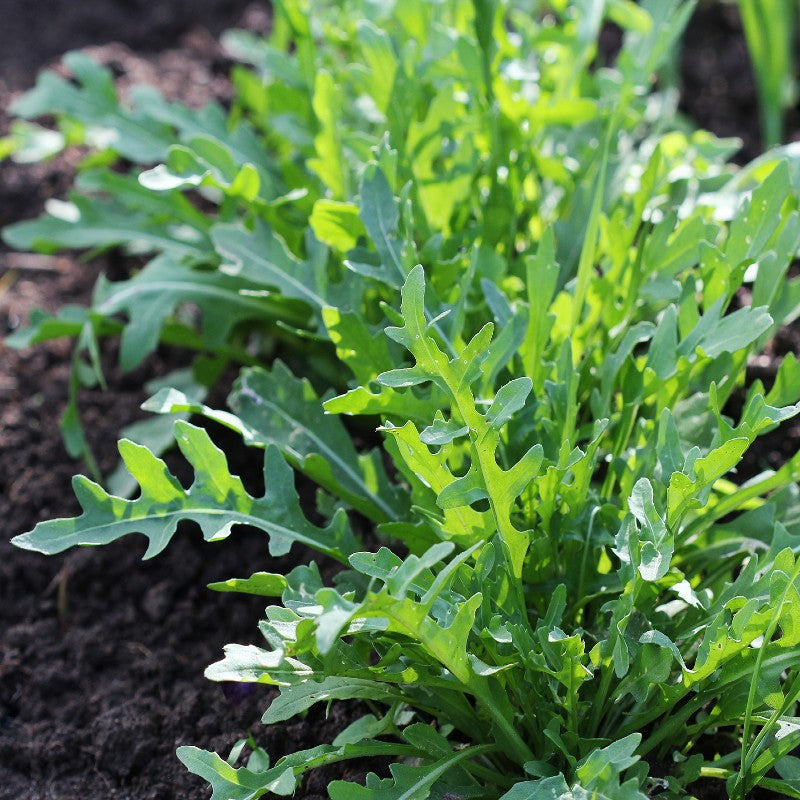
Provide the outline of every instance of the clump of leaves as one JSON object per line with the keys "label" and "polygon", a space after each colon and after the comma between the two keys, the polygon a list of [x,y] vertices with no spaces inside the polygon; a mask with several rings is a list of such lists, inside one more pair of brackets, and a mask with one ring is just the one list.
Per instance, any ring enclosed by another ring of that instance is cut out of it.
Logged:
{"label": "clump of leaves", "polygon": [[[264,496],[250,496],[202,427],[177,421],[174,436],[196,477],[187,490],[150,449],[123,439],[119,453],[142,490],[136,499],[118,498],[84,477],[75,480],[81,516],[42,523],[14,543],[47,553],[143,532],[149,557],[166,547],[180,519],[193,520],[210,542],[228,536],[238,523],[261,527],[275,556],[302,542],[341,566],[331,586],[312,562],[283,575],[262,571],[211,587],[277,598],[260,624],[264,645],[231,645],[207,673],[213,680],[258,682],[279,687],[263,721],[278,724],[322,702],[362,699],[370,709],[329,743],[270,762],[262,750],[246,766],[188,746],[177,752],[188,768],[209,781],[217,800],[291,794],[309,769],[353,758],[387,756],[394,760],[388,776],[329,785],[332,800],[408,798],[679,798],[699,776],[724,780],[732,797],[743,798],[756,785],[800,797],[797,778],[800,618],[799,455],[777,470],[739,481],[735,469],[754,440],[800,412],[800,364],[787,355],[770,388],[747,380],[747,360],[800,311],[800,283],[786,274],[800,244],[800,213],[789,167],[769,157],[737,176],[722,165],[729,146],[708,136],[659,129],[661,97],[646,88],[693,6],[683,2],[552,4],[552,13],[540,20],[499,2],[405,3],[393,8],[355,2],[321,10],[314,32],[299,3],[281,3],[277,35],[295,46],[282,51],[244,38],[238,44],[285,84],[267,81],[267,98],[314,80],[310,107],[318,120],[305,164],[323,181],[307,220],[316,237],[280,239],[258,210],[211,235],[236,277],[269,286],[271,303],[303,303],[332,370],[352,375],[323,394],[281,362],[244,368],[224,410],[212,409],[179,387],[164,388],[147,403],[158,413],[203,415],[238,431],[249,445],[264,448]],[[615,68],[591,68],[603,15],[632,25]],[[317,509],[302,509],[293,484],[293,469],[319,485]],[[369,451],[349,434],[354,416],[378,428]],[[361,136],[333,115],[376,122]],[[294,351],[294,363],[312,375],[311,358]],[[728,410],[734,392],[744,403],[734,419]],[[367,529],[381,546],[368,548],[358,533]],[[341,85],[326,68],[342,58]],[[338,91],[357,102],[323,104]],[[156,180],[178,174],[168,163]]]}
{"label": "clump of leaves", "polygon": [[[75,338],[70,401],[62,426],[70,454],[84,457],[95,478],[100,479],[82,429],[78,403],[81,386],[103,384],[99,339],[120,335],[120,367],[132,370],[162,342],[193,351],[192,370],[171,379],[200,400],[229,364],[253,365],[281,355],[292,363],[302,352],[302,370],[320,386],[344,387],[321,314],[328,305],[355,313],[368,306],[370,324],[380,321],[379,301],[393,298],[414,255],[403,243],[391,244],[385,219],[360,220],[358,202],[363,167],[377,154],[391,188],[407,187],[403,215],[425,258],[440,265],[435,279],[443,283],[465,272],[465,255],[478,234],[488,249],[527,248],[549,224],[555,226],[565,280],[574,273],[601,166],[606,192],[597,201],[607,211],[618,191],[620,174],[644,168],[657,136],[671,130],[670,160],[693,165],[692,180],[670,184],[681,194],[715,190],[725,170],[723,158],[736,146],[683,128],[675,118],[675,92],[650,92],[650,84],[690,12],[691,4],[652,6],[648,12],[625,0],[586,9],[566,2],[531,17],[523,5],[509,4],[502,13],[513,34],[502,28],[493,5],[413,3],[392,10],[362,0],[313,4],[289,0],[278,4],[269,41],[234,31],[224,41],[231,54],[250,65],[233,71],[234,103],[229,112],[213,102],[199,111],[166,100],[152,87],[135,87],[124,102],[117,95],[110,71],[78,52],[63,59],[74,80],[47,71],[10,109],[21,118],[4,146],[21,162],[45,158],[72,142],[90,148],[68,202],[51,202],[44,216],[7,227],[2,235],[10,246],[46,252],[75,247],[93,255],[112,247],[153,260],[125,280],[99,280],[90,309],[68,306],[54,316],[40,313],[6,342],[21,347],[64,336]],[[625,25],[629,36],[615,70],[594,70],[598,34],[605,19]],[[125,432],[158,452],[169,439],[160,421]],[[373,253],[357,245],[365,236],[375,239],[388,264],[384,271]],[[110,479],[114,490],[125,494],[133,488],[120,471]],[[44,115],[58,120],[58,131],[46,130],[29,121]],[[501,272],[484,258],[479,277],[492,279]]]}

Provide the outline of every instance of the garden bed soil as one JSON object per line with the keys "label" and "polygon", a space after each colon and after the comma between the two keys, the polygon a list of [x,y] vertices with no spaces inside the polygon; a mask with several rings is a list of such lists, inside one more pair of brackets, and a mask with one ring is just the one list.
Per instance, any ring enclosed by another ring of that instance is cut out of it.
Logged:
{"label": "garden bed soil", "polygon": [[[267,568],[266,537],[254,531],[239,531],[225,541],[206,546],[194,530],[181,531],[165,553],[153,561],[140,562],[144,541],[133,537],[104,548],[84,549],[49,559],[12,548],[7,540],[44,519],[78,513],[69,477],[81,468],[65,454],[57,423],[67,397],[69,344],[61,341],[21,352],[0,347],[0,632],[0,800],[150,800],[207,796],[204,782],[186,772],[173,755],[176,745],[194,744],[223,753],[251,731],[273,757],[330,740],[346,722],[347,704],[312,710],[307,719],[266,730],[258,722],[271,690],[264,687],[223,687],[203,679],[203,667],[220,656],[225,642],[257,642],[256,624],[264,604],[259,598],[211,593],[206,583]],[[157,83],[165,93],[195,105],[228,96],[227,63],[212,37],[242,13],[244,2],[92,3],[40,2],[29,5],[6,2],[4,25],[0,30],[0,106],[32,83],[36,69],[65,49],[124,38],[140,55],[120,44],[98,48],[94,54],[113,67],[121,85],[144,80]],[[681,68],[688,91],[683,110],[717,133],[743,137],[747,158],[758,152],[754,87],[746,71],[746,50],[732,10],[702,9],[689,31]],[[126,267],[114,253],[88,264],[69,256],[28,260],[0,252],[0,325],[8,331],[20,325],[34,306],[52,310],[68,302],[86,303],[96,276],[102,269],[117,275]],[[114,441],[120,428],[139,417],[145,381],[182,364],[181,354],[163,349],[132,375],[116,371],[113,346],[104,353],[109,389],[83,393],[88,434],[105,472],[115,465]],[[46,198],[64,196],[79,154],[69,152],[42,166],[0,165],[0,225],[38,214]],[[748,472],[775,465],[799,447],[800,429],[796,425],[763,445],[746,466]],[[770,357],[755,366],[768,381],[782,352],[798,351],[798,330],[783,331]],[[325,796],[325,784],[334,777],[358,777],[345,766],[309,777],[297,794],[301,798]],[[229,436],[225,450],[236,450],[236,469],[258,474],[258,456],[245,451]],[[265,26],[267,9],[255,8],[246,17],[252,28]],[[48,26],[31,26],[38,5],[48,8]],[[703,787],[703,797],[723,796],[716,784]]]}

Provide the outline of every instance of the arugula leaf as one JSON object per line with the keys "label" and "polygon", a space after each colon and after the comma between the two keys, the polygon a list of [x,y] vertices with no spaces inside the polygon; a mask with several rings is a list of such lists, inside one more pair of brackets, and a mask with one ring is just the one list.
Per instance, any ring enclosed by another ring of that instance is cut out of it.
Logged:
{"label": "arugula leaf", "polygon": [[94,137],[101,140],[104,146],[111,146],[122,156],[138,162],[149,162],[159,160],[173,141],[170,129],[137,110],[129,110],[120,108],[110,69],[99,65],[85,54],[77,51],[64,55],[64,64],[79,82],[77,86],[52,71],[45,71],[39,77],[35,88],[18,99],[12,106],[12,113],[28,118],[52,114],[69,116],[80,120]]}
{"label": "arugula leaf", "polygon": [[178,757],[188,770],[208,781],[212,788],[212,800],[254,800],[268,792],[282,796],[292,795],[296,786],[294,771],[290,768],[275,768],[263,773],[253,772],[246,768],[235,769],[214,753],[209,753],[192,746],[183,746],[177,749]]}
{"label": "arugula leaf", "polygon": [[282,363],[277,362],[271,371],[254,369],[242,372],[229,399],[230,406],[240,421],[247,427],[249,443],[261,446],[277,445],[295,466],[318,483],[346,501],[370,518],[380,522],[402,516],[404,505],[385,472],[377,452],[357,454],[347,431],[337,418],[324,414],[321,403],[307,380],[297,379]]}
{"label": "arugula leaf", "polygon": [[126,370],[135,369],[159,344],[165,323],[181,303],[190,302],[195,303],[201,313],[199,324],[205,342],[212,348],[224,345],[237,325],[270,317],[294,321],[303,318],[297,308],[269,297],[253,296],[245,293],[253,290],[255,284],[235,277],[185,267],[169,256],[159,256],[131,279],[112,283],[101,278],[95,290],[95,305],[98,313],[111,317],[121,312],[127,313],[128,320],[121,337],[120,364]]}
{"label": "arugula leaf", "polygon": [[3,236],[8,244],[18,249],[32,249],[49,254],[64,248],[86,249],[107,247],[124,244],[143,252],[165,252],[194,263],[208,263],[214,260],[209,254],[209,241],[204,231],[154,220],[147,212],[135,211],[119,203],[72,194],[69,203],[57,206],[51,204],[49,214],[38,219],[15,224],[4,229]]}
{"label": "arugula leaf", "polygon": [[403,697],[390,685],[355,678],[327,676],[322,682],[308,681],[303,683],[281,688],[279,696],[273,701],[261,720],[267,724],[288,720],[319,702],[327,702],[338,699],[343,700],[358,698],[389,703]]}
{"label": "arugula leaf", "polygon": [[188,519],[198,523],[206,541],[225,539],[235,524],[248,524],[263,530],[270,535],[270,552],[274,555],[286,554],[294,541],[312,545],[335,558],[345,561],[355,542],[344,517],[340,514],[324,529],[309,523],[300,510],[297,494],[292,485],[291,471],[276,448],[266,450],[264,466],[266,493],[262,498],[253,498],[244,489],[240,479],[228,472],[224,454],[214,445],[206,432],[188,423],[179,421],[175,425],[175,438],[183,454],[195,470],[195,479],[188,491],[169,473],[165,464],[143,447],[127,440],[120,441],[120,453],[129,472],[139,482],[142,492],[138,499],[127,500],[109,495],[97,484],[82,477],[75,478],[74,489],[83,509],[82,516],[41,523],[31,532],[15,537],[14,542],[19,547],[44,553],[57,553],[75,545],[94,545],[107,543],[129,533],[143,533],[149,541],[143,558],[152,558],[166,547],[181,520]]}
{"label": "arugula leaf", "polygon": [[318,312],[327,305],[336,304],[329,302],[327,276],[310,262],[297,259],[288,250],[284,242],[265,223],[259,223],[252,233],[239,225],[217,225],[212,230],[214,245],[224,260],[222,271],[230,275],[245,279],[258,286],[278,289],[283,296],[300,300]]}

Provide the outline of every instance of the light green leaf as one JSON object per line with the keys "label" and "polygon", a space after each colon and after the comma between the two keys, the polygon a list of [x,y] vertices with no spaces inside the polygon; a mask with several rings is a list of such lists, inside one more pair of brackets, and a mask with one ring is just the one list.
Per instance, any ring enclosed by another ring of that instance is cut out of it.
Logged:
{"label": "light green leaf", "polygon": [[201,428],[180,421],[175,424],[176,440],[182,452],[196,472],[191,488],[185,490],[169,472],[165,464],[145,448],[126,440],[120,442],[120,452],[128,470],[141,486],[141,496],[131,501],[109,495],[97,484],[82,477],[75,478],[73,485],[83,511],[82,516],[39,523],[31,532],[15,537],[14,543],[23,549],[52,554],[76,545],[102,545],[130,533],[141,533],[149,539],[144,558],[152,558],[167,546],[181,520],[192,520],[199,525],[205,539],[211,541],[227,537],[235,524],[252,525],[270,534],[270,551],[275,555],[285,554],[296,540],[343,561],[357,548],[344,516],[339,514],[325,529],[311,524],[302,513],[292,479],[292,472],[276,448],[270,447],[265,454],[264,470],[266,490],[262,498],[253,498],[245,491],[240,479],[229,473],[224,455]]}
{"label": "light green leaf", "polygon": [[[384,429],[391,438],[387,444],[399,469],[404,470],[412,485],[417,482],[431,491],[434,496],[440,496],[443,491],[456,480],[447,463],[446,453],[440,451],[434,455],[422,442],[416,428],[412,422],[407,422],[403,427],[390,426]],[[492,534],[495,529],[490,517],[486,513],[476,511],[467,505],[444,509],[444,520],[439,524],[442,534],[457,541],[471,544]]]}
{"label": "light green leaf", "polygon": [[310,679],[295,685],[281,687],[279,696],[273,700],[261,720],[266,724],[272,724],[290,719],[306,710],[318,702],[328,702],[332,700],[360,699],[382,702],[390,705],[404,696],[391,684],[349,677],[339,677],[331,675],[320,681]]}
{"label": "light green leaf", "polygon": [[392,486],[376,452],[357,454],[350,436],[339,418],[324,413],[321,402],[308,381],[296,378],[282,362],[276,362],[271,371],[255,368],[242,370],[228,401],[239,421],[247,428],[249,443],[261,446],[276,445],[294,465],[318,483],[372,519],[383,521],[402,516],[403,506],[398,493]]}
{"label": "light green leaf", "polygon": [[287,584],[286,578],[279,574],[263,572],[256,572],[248,578],[240,579],[233,578],[208,584],[208,588],[220,592],[236,592],[271,597],[280,597]]}
{"label": "light green leaf", "polygon": [[499,429],[504,425],[519,411],[523,408],[533,386],[532,381],[529,377],[521,377],[510,381],[498,390],[490,407],[486,414],[486,421],[490,428]]}
{"label": "light green leaf", "polygon": [[658,513],[653,501],[653,489],[649,479],[641,478],[635,485],[628,502],[629,508],[639,525],[640,547],[638,569],[643,579],[647,581],[657,581],[668,572],[674,549],[674,538],[668,529],[665,522]]}
{"label": "light green leaf", "polygon": [[450,443],[456,439],[464,436],[469,433],[469,427],[461,425],[453,419],[446,421],[440,418],[434,420],[433,424],[425,428],[419,435],[420,440],[424,443],[431,446],[439,446]]}
{"label": "light green leaf", "polygon": [[735,466],[749,445],[749,439],[741,437],[731,439],[712,451],[707,455],[694,461],[691,476],[681,472],[675,472],[670,478],[667,499],[667,516],[668,524],[675,525],[693,500],[697,499],[703,490]]}
{"label": "light green leaf", "polygon": [[371,331],[362,317],[354,313],[343,313],[338,309],[327,307],[322,310],[323,321],[329,336],[336,348],[338,358],[348,366],[361,384],[366,384],[376,378],[378,374],[390,370],[393,362],[389,353],[385,337]]}
{"label": "light green leaf", "polygon": [[254,800],[268,793],[284,796],[293,794],[296,785],[293,768],[274,768],[262,773],[253,772],[246,768],[234,768],[216,754],[207,752],[191,746],[182,746],[177,749],[177,756],[190,772],[196,774],[208,782],[212,789],[212,800]]}
{"label": "light green leaf", "polygon": [[367,20],[358,20],[357,31],[358,42],[362,52],[364,69],[356,74],[366,91],[370,95],[379,111],[386,113],[391,97],[395,73],[398,67],[398,60],[394,52],[390,38],[386,30],[382,30]]}
{"label": "light green leaf", "polygon": [[386,419],[408,420],[422,426],[427,424],[439,408],[435,398],[420,398],[409,392],[398,391],[388,386],[379,386],[375,392],[363,386],[349,391],[342,395],[324,401],[323,406],[328,413],[354,415],[374,415]]}
{"label": "light green leaf", "polygon": [[345,160],[342,142],[342,127],[340,118],[344,100],[342,91],[328,70],[320,69],[316,75],[313,99],[313,108],[319,123],[319,132],[314,140],[316,157],[308,160],[308,167],[315,172],[329,189],[336,200],[342,200],[349,196],[349,168]]}
{"label": "light green leaf", "polygon": [[473,679],[474,673],[467,651],[467,644],[476,611],[481,602],[481,594],[476,594],[453,608],[449,626],[443,627],[428,614],[437,595],[430,590],[423,601],[417,601],[406,595],[400,598],[392,596],[387,585],[381,592],[368,594],[362,602],[354,604],[344,600],[332,591],[324,589],[317,593],[317,601],[323,605],[323,610],[316,619],[317,646],[322,654],[329,653],[338,637],[364,630],[364,620],[376,620],[384,631],[410,637],[420,643],[430,656],[450,671],[457,680],[468,685]]}
{"label": "light green leaf", "polygon": [[309,219],[309,223],[315,235],[320,241],[341,252],[346,252],[355,247],[360,237],[366,235],[366,231],[359,217],[358,207],[351,203],[341,202],[323,198],[316,202]]}

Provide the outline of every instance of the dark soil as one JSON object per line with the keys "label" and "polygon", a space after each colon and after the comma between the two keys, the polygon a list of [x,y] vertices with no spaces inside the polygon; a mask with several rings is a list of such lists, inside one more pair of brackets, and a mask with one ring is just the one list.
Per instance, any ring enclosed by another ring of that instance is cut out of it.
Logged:
{"label": "dark soil", "polygon": [[[203,678],[203,667],[220,656],[225,642],[257,642],[256,624],[265,603],[258,599],[213,593],[203,588],[209,582],[266,568],[266,538],[254,531],[237,532],[227,541],[207,546],[194,530],[181,531],[164,555],[151,562],[139,562],[144,543],[134,537],[105,548],[80,550],[51,559],[13,549],[7,540],[42,520],[78,512],[68,480],[80,467],[67,457],[57,424],[67,396],[69,346],[64,341],[17,353],[0,346],[0,561],[0,800],[147,800],[208,796],[204,782],[186,773],[174,755],[176,745],[194,744],[223,753],[251,730],[274,759],[287,752],[329,740],[345,723],[345,704],[334,704],[328,717],[318,708],[305,720],[266,730],[258,723],[271,691],[261,687],[228,692]],[[36,70],[67,49],[116,40],[128,44],[99,47],[94,54],[113,67],[123,90],[131,82],[148,81],[191,104],[228,97],[227,62],[211,36],[237,20],[248,0],[174,0],[148,4],[139,0],[68,3],[61,0],[1,0],[0,5],[0,107],[33,82]],[[754,85],[746,68],[746,52],[733,10],[701,9],[687,36],[682,63],[686,112],[718,134],[742,136],[747,158],[759,151]],[[88,266],[70,257],[26,260],[5,252],[0,253],[0,325],[10,330],[23,322],[34,306],[54,310],[66,302],[86,302],[98,270],[120,271],[120,262],[113,254]],[[115,466],[111,445],[121,427],[139,417],[145,381],[183,363],[180,353],[163,351],[132,375],[116,372],[112,347],[105,355],[110,390],[86,392],[83,401],[89,435],[105,471]],[[66,193],[78,153],[68,153],[43,166],[0,165],[0,225],[39,213],[45,199]],[[774,465],[797,450],[800,428],[793,428],[754,454],[748,472]],[[795,328],[782,333],[770,358],[753,368],[768,381],[781,354],[799,349]],[[324,796],[327,781],[346,772],[312,775],[297,797]],[[248,25],[263,28],[268,11],[257,7],[248,13]],[[237,468],[254,470],[253,456],[239,455]]]}
{"label": "dark soil", "polygon": [[681,109],[701,126],[723,137],[740,137],[744,143],[737,159],[744,163],[751,160],[761,152],[758,103],[755,82],[737,8],[734,4],[708,3],[699,7],[686,31],[681,58],[682,93]]}
{"label": "dark soil", "polygon": [[[739,137],[742,141],[742,147],[735,159],[741,164],[747,163],[763,152],[756,85],[736,3],[704,3],[700,2],[684,36],[680,61],[682,84],[681,109],[699,125],[722,137]],[[800,105],[787,112],[785,139],[791,141],[800,139]],[[795,55],[799,43],[795,41]]]}
{"label": "dark soil", "polygon": [[155,53],[173,47],[190,29],[201,29],[216,38],[222,31],[240,22],[243,13],[253,0],[163,0],[157,3],[150,0],[85,0],[81,2],[67,2],[63,0],[0,0],[0,14],[2,21],[0,56],[0,75],[12,85],[21,86],[29,83],[39,68],[69,50],[114,41],[123,43],[140,52]]}

